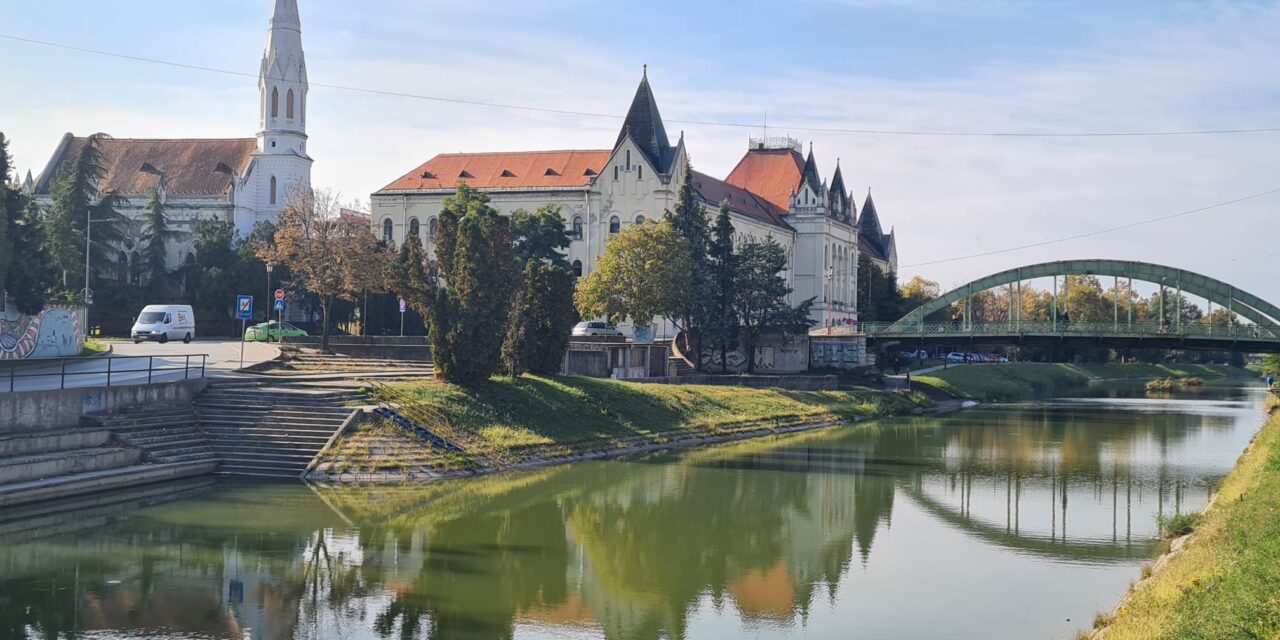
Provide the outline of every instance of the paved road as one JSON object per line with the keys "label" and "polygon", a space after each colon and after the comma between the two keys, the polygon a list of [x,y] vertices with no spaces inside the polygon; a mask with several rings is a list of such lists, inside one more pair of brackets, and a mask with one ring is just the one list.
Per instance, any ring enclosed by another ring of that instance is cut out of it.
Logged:
{"label": "paved road", "polygon": [[[152,343],[112,342],[113,356],[67,360],[65,365],[56,360],[46,364],[33,361],[0,372],[0,392],[9,391],[11,383],[14,391],[25,391],[77,387],[103,386],[109,384],[113,386],[177,380],[200,376],[201,355],[206,355],[204,374],[211,377],[228,374],[240,367],[240,342],[226,340],[198,340],[190,344],[175,341],[164,344]],[[247,366],[274,358],[279,351],[273,346],[259,343],[246,343],[243,362]]]}

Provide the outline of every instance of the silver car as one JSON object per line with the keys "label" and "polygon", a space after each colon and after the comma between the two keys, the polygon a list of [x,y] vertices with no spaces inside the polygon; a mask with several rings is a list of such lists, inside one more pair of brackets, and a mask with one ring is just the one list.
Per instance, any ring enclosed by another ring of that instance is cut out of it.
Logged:
{"label": "silver car", "polygon": [[605,322],[597,321],[579,322],[573,329],[571,335],[575,337],[621,337],[624,335],[615,326]]}

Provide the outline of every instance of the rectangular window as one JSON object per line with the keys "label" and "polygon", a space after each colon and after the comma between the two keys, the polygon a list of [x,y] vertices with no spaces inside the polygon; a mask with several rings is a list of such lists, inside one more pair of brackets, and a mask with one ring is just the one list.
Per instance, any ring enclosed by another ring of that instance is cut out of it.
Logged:
{"label": "rectangular window", "polygon": [[642,180],[643,178],[643,166],[641,165],[636,165],[637,173],[637,180]]}
{"label": "rectangular window", "polygon": [[618,165],[614,165],[613,177],[614,181],[617,181],[619,177],[619,169]]}
{"label": "rectangular window", "polygon": [[631,170],[631,155],[630,150],[627,150],[625,155],[626,165],[627,170]]}

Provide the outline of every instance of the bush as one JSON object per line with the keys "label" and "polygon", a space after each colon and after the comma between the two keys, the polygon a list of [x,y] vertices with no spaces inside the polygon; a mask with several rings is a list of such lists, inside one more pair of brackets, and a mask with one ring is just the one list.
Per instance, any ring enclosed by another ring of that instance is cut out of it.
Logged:
{"label": "bush", "polygon": [[1199,513],[1187,513],[1170,516],[1161,516],[1158,518],[1159,530],[1166,538],[1174,538],[1190,534],[1198,523],[1201,517]]}

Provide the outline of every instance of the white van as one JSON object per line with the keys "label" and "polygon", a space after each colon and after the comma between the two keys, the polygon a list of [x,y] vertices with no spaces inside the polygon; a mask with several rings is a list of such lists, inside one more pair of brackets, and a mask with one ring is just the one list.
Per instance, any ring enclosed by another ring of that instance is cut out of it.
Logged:
{"label": "white van", "polygon": [[180,339],[185,343],[190,343],[195,335],[195,322],[192,307],[187,305],[148,305],[143,308],[131,330],[131,336],[136,344],[146,340],[155,340],[163,344],[171,339]]}

